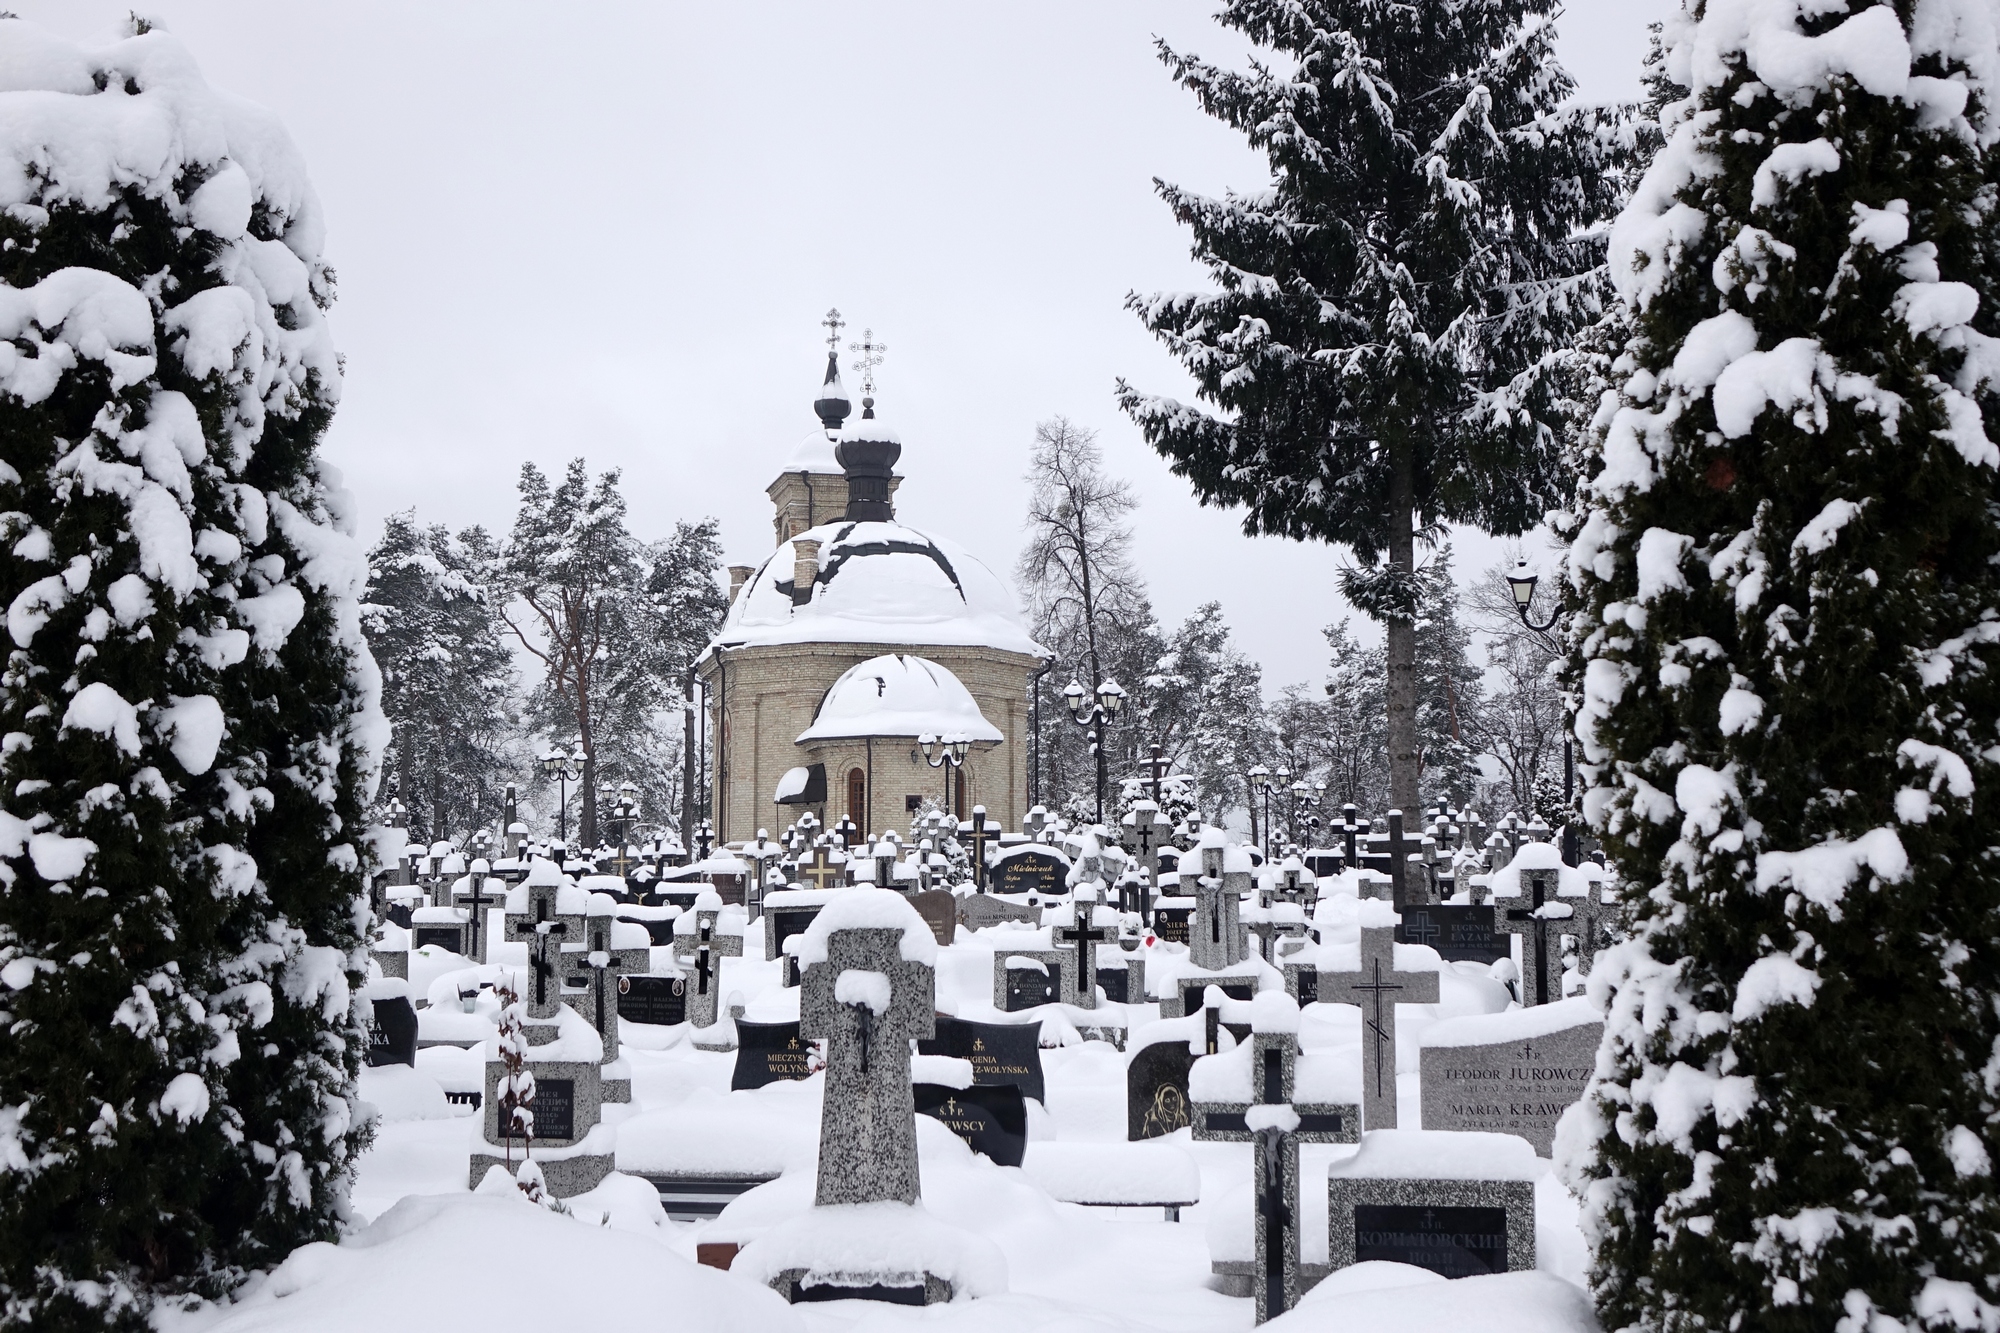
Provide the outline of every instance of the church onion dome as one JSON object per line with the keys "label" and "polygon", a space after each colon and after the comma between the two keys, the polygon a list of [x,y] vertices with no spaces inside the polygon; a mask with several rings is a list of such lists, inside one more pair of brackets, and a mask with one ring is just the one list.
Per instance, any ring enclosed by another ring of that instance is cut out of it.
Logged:
{"label": "church onion dome", "polygon": [[844,472],[835,452],[841,433],[818,428],[802,439],[783,470],[789,473],[809,472],[814,474],[840,476]]}
{"label": "church onion dome", "polygon": [[951,671],[933,661],[913,655],[893,654],[874,658],[850,668],[826,691],[811,726],[797,737],[797,743],[877,737],[907,740],[927,736],[989,744],[1002,743],[1003,734],[984,718],[968,690]]}
{"label": "church onion dome", "polygon": [[[1049,655],[1026,633],[1011,587],[956,543],[892,522],[841,522],[819,525],[780,545],[738,593],[713,647],[810,643],[985,647],[1032,656]],[[796,595],[801,574],[811,578],[803,596]]]}

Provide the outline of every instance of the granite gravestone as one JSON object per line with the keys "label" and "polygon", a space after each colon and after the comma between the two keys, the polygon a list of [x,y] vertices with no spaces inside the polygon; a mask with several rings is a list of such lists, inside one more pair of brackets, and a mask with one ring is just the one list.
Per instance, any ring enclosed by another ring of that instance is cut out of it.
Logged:
{"label": "granite gravestone", "polygon": [[915,1112],[933,1117],[951,1129],[976,1152],[981,1153],[1000,1166],[1020,1166],[1024,1157],[1026,1140],[1026,1111],[1021,1087],[1010,1085],[992,1085],[958,1089],[940,1085],[920,1083],[913,1085]]}
{"label": "granite gravestone", "polygon": [[1003,923],[1018,922],[1034,925],[1040,923],[1041,909],[1023,902],[1014,902],[988,894],[975,894],[957,900],[958,921],[969,931],[976,931]]}
{"label": "granite gravestone", "polygon": [[934,1037],[935,983],[932,967],[901,956],[902,927],[871,926],[836,929],[826,935],[826,958],[803,968],[800,1034],[825,1041],[826,1069],[815,1206],[891,1201],[914,1204],[919,1196],[909,1039]]}
{"label": "granite gravestone", "polygon": [[739,1043],[730,1086],[732,1090],[754,1089],[776,1081],[803,1080],[812,1074],[811,1047],[801,1036],[799,1022],[755,1023],[738,1019],[735,1024]]}
{"label": "granite gravestone", "polygon": [[1131,996],[1130,980],[1132,974],[1124,967],[1101,967],[1097,969],[1097,985],[1103,990],[1106,1002],[1123,1004],[1135,1002]]}
{"label": "granite gravestone", "polygon": [[1511,956],[1511,943],[1508,935],[1495,929],[1494,908],[1490,905],[1435,904],[1406,909],[1396,926],[1395,943],[1422,944],[1434,948],[1446,961],[1471,961],[1488,964]]}
{"label": "granite gravestone", "polygon": [[1422,1124],[1425,1129],[1512,1133],[1528,1140],[1539,1156],[1551,1156],[1556,1123],[1562,1113],[1579,1100],[1593,1072],[1604,1024],[1580,997],[1533,1013],[1573,1009],[1582,1021],[1548,1030],[1482,1042],[1476,1040],[1482,1027],[1498,1031],[1521,1026],[1521,1014],[1479,1015],[1450,1020],[1425,1033],[1421,1048]]}
{"label": "granite gravestone", "polygon": [[617,1011],[619,1017],[629,1022],[651,1025],[675,1025],[686,1021],[686,982],[683,978],[646,975],[626,975],[619,978],[617,986]]}
{"label": "granite gravestone", "polygon": [[414,1066],[418,1039],[418,1022],[415,1010],[408,997],[399,995],[372,1001],[372,1021],[369,1027],[368,1067],[380,1067],[393,1064]]}
{"label": "granite gravestone", "polygon": [[1405,972],[1395,969],[1393,927],[1362,927],[1359,971],[1352,973],[1319,972],[1316,997],[1323,1002],[1354,1004],[1361,1009],[1364,1101],[1364,1123],[1369,1130],[1397,1127],[1396,1041],[1396,1009],[1399,1004],[1436,1004],[1441,991],[1436,971]]}
{"label": "granite gravestone", "polygon": [[[1193,1140],[1252,1143],[1255,1245],[1251,1276],[1258,1324],[1290,1310],[1299,1297],[1301,1252],[1299,1146],[1302,1142],[1357,1143],[1359,1107],[1349,1104],[1296,1102],[1298,1008],[1287,996],[1275,995],[1269,1008],[1256,1011],[1283,1019],[1251,1034],[1248,1060],[1250,1102],[1196,1102],[1193,1108]],[[1243,1058],[1234,1052],[1206,1058],[1224,1062]]]}
{"label": "granite gravestone", "polygon": [[1059,854],[1048,848],[1032,847],[1006,854],[993,866],[989,878],[992,892],[1011,895],[1033,894],[1043,897],[1066,894],[1067,861]]}
{"label": "granite gravestone", "polygon": [[1133,1054],[1127,1067],[1128,1140],[1135,1141],[1165,1135],[1190,1124],[1189,1075],[1194,1058],[1185,1040],[1173,1039],[1146,1045]]}
{"label": "granite gravestone", "polygon": [[1045,1085],[1038,1043],[1040,1024],[986,1024],[940,1015],[935,1018],[936,1036],[918,1041],[919,1054],[964,1058],[973,1065],[975,1087],[1018,1086],[1024,1097],[1045,1101]]}

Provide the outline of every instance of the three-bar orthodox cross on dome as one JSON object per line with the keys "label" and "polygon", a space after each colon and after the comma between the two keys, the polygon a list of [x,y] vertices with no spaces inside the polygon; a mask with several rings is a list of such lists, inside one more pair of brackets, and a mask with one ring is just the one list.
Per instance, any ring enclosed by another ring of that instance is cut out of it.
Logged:
{"label": "three-bar orthodox cross on dome", "polygon": [[873,370],[882,363],[884,355],[888,349],[886,343],[875,339],[871,327],[864,330],[862,341],[850,344],[849,350],[859,354],[853,364],[862,377],[864,417],[872,418],[874,389]]}

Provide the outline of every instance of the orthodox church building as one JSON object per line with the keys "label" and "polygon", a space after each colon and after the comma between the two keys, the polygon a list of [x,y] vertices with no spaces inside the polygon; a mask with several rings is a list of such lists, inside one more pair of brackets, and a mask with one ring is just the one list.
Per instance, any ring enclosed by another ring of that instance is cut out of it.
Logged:
{"label": "orthodox church building", "polygon": [[[696,664],[706,706],[717,837],[724,843],[754,838],[761,827],[775,834],[809,810],[829,826],[846,817],[867,834],[906,827],[924,797],[952,807],[965,819],[975,803],[1012,828],[1026,807],[1030,683],[1048,654],[1028,636],[1011,587],[956,542],[897,522],[894,505],[901,442],[864,395],[862,417],[855,420],[832,352],[815,409],[820,422],[769,485],[777,547],[760,567],[731,566],[731,604],[724,626]],[[955,781],[948,766],[933,768],[918,743],[927,735],[959,744],[966,756]]]}

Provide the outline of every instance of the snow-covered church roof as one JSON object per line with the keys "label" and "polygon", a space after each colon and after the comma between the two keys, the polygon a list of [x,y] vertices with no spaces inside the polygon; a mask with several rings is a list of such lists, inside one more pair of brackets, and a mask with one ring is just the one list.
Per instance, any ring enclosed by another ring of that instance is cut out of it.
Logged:
{"label": "snow-covered church roof", "polygon": [[[711,648],[814,642],[988,647],[1035,656],[1047,654],[1025,631],[1013,590],[984,564],[953,542],[892,522],[842,521],[820,525],[779,546],[741,590]],[[794,604],[795,541],[819,541],[818,571],[809,600]]]}
{"label": "snow-covered church roof", "polygon": [[1005,737],[985,718],[967,689],[951,671],[935,662],[914,655],[894,654],[876,657],[850,668],[827,690],[811,726],[797,737],[797,742],[868,737],[913,738],[931,734],[942,739],[1000,743]]}

